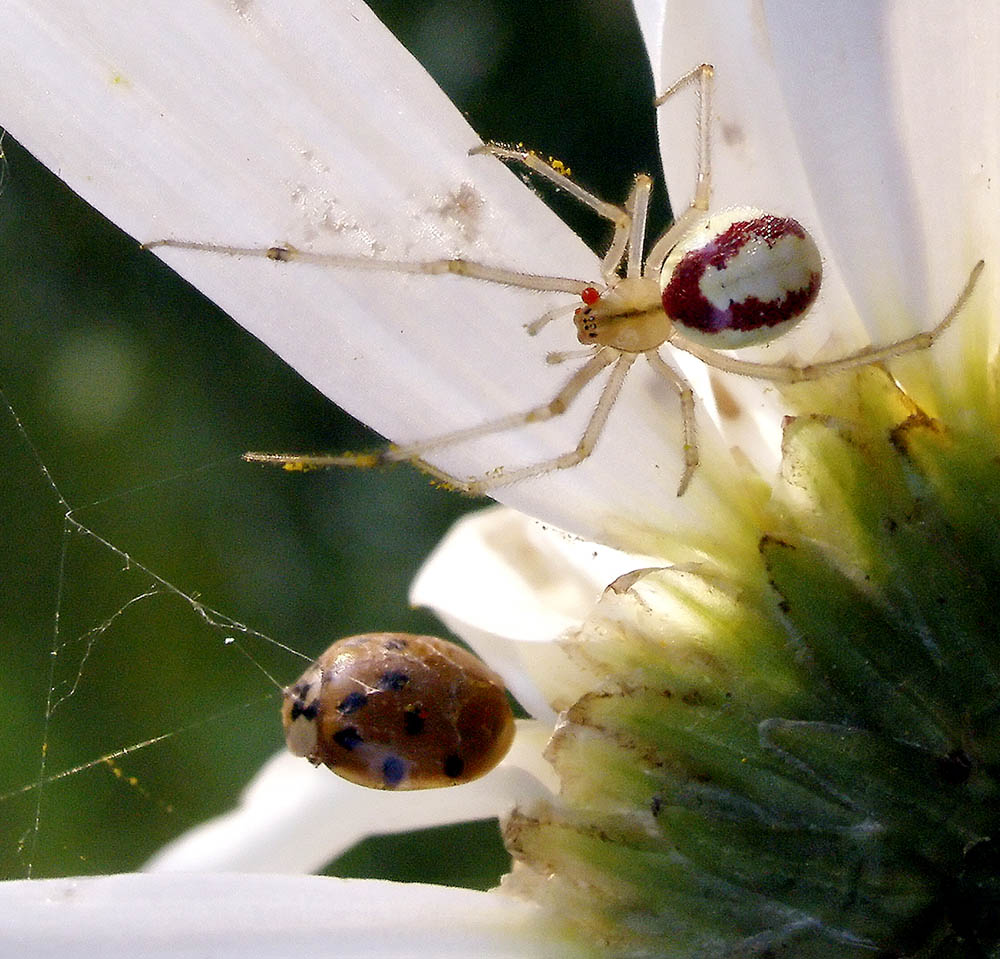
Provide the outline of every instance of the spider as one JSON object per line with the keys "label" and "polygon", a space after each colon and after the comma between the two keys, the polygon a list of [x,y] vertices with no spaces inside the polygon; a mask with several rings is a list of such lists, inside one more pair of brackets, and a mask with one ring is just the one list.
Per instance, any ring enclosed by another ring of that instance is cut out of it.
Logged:
{"label": "spider", "polygon": [[[558,469],[572,468],[591,456],[632,365],[641,355],[678,396],[682,418],[684,464],[676,495],[684,495],[699,463],[693,390],[685,378],[662,358],[661,348],[668,344],[724,372],[785,384],[815,379],[929,348],[963,309],[985,264],[979,260],[951,309],[934,328],[880,347],[872,345],[841,357],[805,365],[748,362],[722,352],[774,340],[800,322],[817,298],[822,276],[822,260],[814,240],[796,220],[745,206],[710,214],[711,171],[710,138],[713,66],[703,63],[682,76],[653,102],[657,107],[686,87],[696,88],[698,119],[697,175],[693,200],[643,256],[652,179],[639,174],[623,207],[606,202],[574,183],[559,167],[528,151],[487,142],[469,151],[516,163],[543,177],[614,225],[613,237],[602,261],[600,282],[522,273],[459,258],[412,262],[301,251],[289,246],[244,248],[168,239],[144,244],[267,258],[279,262],[303,261],[341,268],[424,274],[455,274],[486,282],[539,291],[567,293],[579,298],[571,306],[553,309],[525,327],[531,336],[572,309],[578,338],[590,356],[548,402],[511,415],[412,444],[387,447],[371,453],[314,456],[290,454],[246,453],[245,460],[280,464],[294,470],[340,466],[370,467],[407,460],[450,487],[475,496]],[[500,469],[464,480],[437,469],[424,458],[440,448],[559,416],[568,409],[586,385],[610,366],[610,373],[577,446],[558,456],[513,470]],[[549,353],[548,362],[559,363],[579,353]]]}

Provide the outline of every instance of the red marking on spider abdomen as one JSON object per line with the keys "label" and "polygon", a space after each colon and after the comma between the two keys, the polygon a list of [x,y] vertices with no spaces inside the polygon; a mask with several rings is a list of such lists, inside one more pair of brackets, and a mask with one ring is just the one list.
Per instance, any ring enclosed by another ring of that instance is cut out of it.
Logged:
{"label": "red marking on spider abdomen", "polygon": [[718,233],[711,230],[714,217],[707,221],[698,242],[690,246],[671,270],[670,277],[662,292],[663,308],[672,321],[709,339],[716,335],[730,334],[734,346],[767,340],[797,322],[815,301],[821,282],[821,266],[817,248],[805,229],[796,220],[763,213],[757,216],[728,223]]}

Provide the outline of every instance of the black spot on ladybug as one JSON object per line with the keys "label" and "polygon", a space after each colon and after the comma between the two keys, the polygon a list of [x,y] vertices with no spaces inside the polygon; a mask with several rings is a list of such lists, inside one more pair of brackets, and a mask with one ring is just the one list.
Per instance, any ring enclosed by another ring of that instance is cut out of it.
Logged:
{"label": "black spot on ladybug", "polygon": [[290,714],[292,720],[303,718],[309,721],[315,720],[318,714],[319,706],[319,701],[315,700],[311,703],[305,705],[301,699],[294,699],[291,705]]}
{"label": "black spot on ladybug", "polygon": [[459,756],[455,754],[451,754],[445,758],[443,768],[445,775],[451,778],[457,778],[461,776],[464,770],[465,766],[464,760]]}
{"label": "black spot on ladybug", "polygon": [[335,743],[346,750],[350,751],[363,744],[364,740],[356,728],[352,726],[338,731],[332,737]]}
{"label": "black spot on ladybug", "polygon": [[414,736],[422,734],[424,732],[428,715],[427,710],[420,706],[409,706],[405,709],[403,718],[404,730],[408,735]]}
{"label": "black spot on ladybug", "polygon": [[389,756],[384,761],[382,765],[382,774],[385,784],[390,787],[398,785],[404,778],[406,774],[406,765],[402,759],[394,756]]}
{"label": "black spot on ladybug", "polygon": [[348,715],[353,713],[365,706],[368,702],[368,696],[360,692],[353,692],[349,694],[338,704],[337,709],[342,715]]}
{"label": "black spot on ladybug", "polygon": [[397,639],[392,639],[383,643],[383,649],[390,651],[397,651],[405,649],[408,645],[405,640]]}
{"label": "black spot on ladybug", "polygon": [[410,677],[406,672],[391,670],[382,674],[378,681],[378,689],[384,691],[400,691],[409,683]]}

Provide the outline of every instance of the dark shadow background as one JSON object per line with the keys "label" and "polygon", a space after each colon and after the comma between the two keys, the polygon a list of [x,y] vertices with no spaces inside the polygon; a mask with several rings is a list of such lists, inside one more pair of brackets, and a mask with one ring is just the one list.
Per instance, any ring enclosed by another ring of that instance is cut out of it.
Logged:
{"label": "dark shadow background", "polygon": [[[8,161],[0,205],[0,384],[62,492],[85,525],[202,602],[312,657],[339,636],[370,630],[442,631],[429,614],[408,608],[407,587],[421,560],[460,514],[481,504],[435,490],[413,470],[289,475],[241,463],[244,449],[355,450],[378,442],[153,257],[86,206],[8,137],[1,142]],[[228,807],[255,769],[282,744],[276,689],[227,638],[233,631],[211,629],[185,602],[163,593],[125,606],[150,586],[149,577],[80,534],[62,535],[63,511],[7,412],[0,412],[0,878],[81,874],[132,870],[173,835]],[[635,171],[658,172],[650,73],[629,3],[619,0],[527,4],[520,0],[370,0],[375,11],[422,62],[485,138],[523,142],[570,164],[578,181],[607,199],[623,200]],[[508,866],[494,822],[367,841],[333,865],[332,873],[491,887]],[[35,789],[44,741],[50,776],[166,732],[173,737],[50,783],[44,788],[37,832]],[[250,637],[245,649],[282,684],[296,678],[305,663]],[[606,241],[604,226],[557,197],[553,204],[593,246]],[[57,694],[70,690],[83,660],[77,689],[45,719],[52,664]],[[652,232],[666,219],[666,197],[658,192]],[[51,655],[59,591],[58,655]]]}

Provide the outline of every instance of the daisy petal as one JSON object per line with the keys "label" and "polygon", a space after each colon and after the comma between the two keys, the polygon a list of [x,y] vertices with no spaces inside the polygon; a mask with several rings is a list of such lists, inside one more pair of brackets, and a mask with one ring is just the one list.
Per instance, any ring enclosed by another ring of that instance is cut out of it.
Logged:
{"label": "daisy petal", "polygon": [[[839,350],[854,344],[857,317],[863,322],[867,341],[886,342],[940,319],[954,300],[975,260],[994,243],[996,201],[986,193],[997,153],[990,107],[999,95],[994,51],[1000,28],[995,10],[972,4],[917,6],[900,2],[808,5],[771,0],[761,6],[740,8],[722,2],[669,4],[658,82],[663,87],[701,60],[716,65],[713,195],[716,207],[749,203],[793,215],[815,234],[825,257],[824,289],[809,321],[788,339],[804,354],[832,335]],[[693,152],[688,103],[665,105],[660,128],[668,180],[676,200],[686,203],[693,181]]]}
{"label": "daisy petal", "polygon": [[496,957],[553,956],[565,954],[551,937],[540,938],[535,908],[498,894],[424,885],[326,878],[215,874],[175,875],[121,875],[102,877],[0,883],[0,910],[5,918],[0,934],[0,951],[26,959],[89,959],[97,954],[104,959],[168,959],[210,956],[214,959],[282,959],[303,954],[378,957],[467,956],[472,952]]}
{"label": "daisy petal", "polygon": [[[823,220],[801,159],[792,120],[785,105],[782,86],[769,53],[766,26],[758,7],[713,0],[704,3],[684,0],[667,5],[661,61],[653,66],[657,87],[662,90],[701,61],[714,64],[712,151],[712,208],[750,205],[779,214],[794,216],[814,235],[825,258],[822,292],[807,321],[776,343],[740,354],[752,359],[776,360],[788,350],[808,359],[825,346],[833,353],[862,344],[866,337],[836,263],[830,261],[831,246],[826,240]],[[674,208],[682,210],[694,195],[697,132],[693,91],[683,91],[662,106],[659,115],[660,138],[666,178]]]}
{"label": "daisy petal", "polygon": [[459,521],[426,561],[411,588],[411,602],[432,608],[452,631],[463,638],[501,676],[522,706],[539,719],[555,720],[552,704],[559,710],[571,704],[579,692],[577,668],[554,641],[568,630],[578,627],[608,584],[633,568],[658,564],[654,558],[629,554],[581,541],[509,509],[495,508],[475,513]]}
{"label": "daisy petal", "polygon": [[[969,3],[916,5],[903,2],[800,4],[783,0],[768,0],[765,6],[774,62],[807,175],[826,229],[827,240],[875,339],[887,339],[940,318],[954,299],[973,263],[996,243],[996,199],[989,203],[994,215],[983,216],[982,204],[997,155],[995,114],[998,92],[996,43],[1000,36],[1000,17],[992,6]],[[989,238],[969,233],[970,222],[987,227]]]}
{"label": "daisy petal", "polygon": [[660,0],[633,0],[633,6],[650,62],[655,69],[660,64],[664,35],[665,4]]}
{"label": "daisy petal", "polygon": [[552,772],[540,756],[552,728],[521,720],[512,750],[496,770],[473,782],[440,790],[398,792],[373,790],[358,786],[285,751],[274,756],[248,785],[237,808],[187,832],[161,850],[145,867],[151,871],[228,871],[290,873],[317,871],[365,837],[495,817],[507,812],[515,805],[549,795],[556,786]]}
{"label": "daisy petal", "polygon": [[[290,243],[303,249],[414,260],[460,256],[514,269],[597,280],[597,259],[499,160],[467,154],[480,140],[425,73],[358,0],[336,3],[207,5],[190,0],[140,9],[122,0],[93,7],[68,7],[53,0],[15,0],[0,39],[0,83],[19,94],[5,105],[0,123],[84,197],[139,240],[176,239],[247,246]],[[334,400],[396,442],[408,442],[548,402],[570,373],[544,364],[545,353],[575,345],[568,323],[553,324],[533,339],[521,327],[568,296],[533,293],[464,278],[346,270],[160,247],[158,253]],[[588,538],[620,542],[623,527],[666,525],[681,469],[679,405],[675,394],[648,369],[632,374],[597,454],[581,466],[502,489],[498,498]],[[539,462],[574,448],[596,401],[598,384],[591,384],[567,416],[437,453],[434,464],[460,477]],[[686,504],[696,526],[716,500]],[[622,463],[631,471],[629,490],[619,481]],[[653,424],[654,430],[627,429],[634,423]]]}

